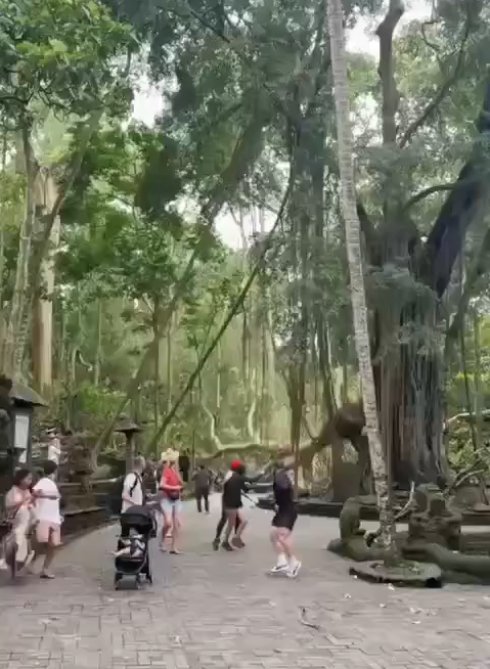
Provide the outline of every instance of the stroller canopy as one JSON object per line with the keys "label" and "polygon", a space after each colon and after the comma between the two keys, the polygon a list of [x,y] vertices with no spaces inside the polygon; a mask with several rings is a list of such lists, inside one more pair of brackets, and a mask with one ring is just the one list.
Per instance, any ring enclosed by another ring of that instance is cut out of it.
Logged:
{"label": "stroller canopy", "polygon": [[136,529],[142,532],[147,531],[149,532],[153,528],[155,520],[152,510],[144,506],[134,505],[121,514],[120,518],[121,526],[128,528]]}

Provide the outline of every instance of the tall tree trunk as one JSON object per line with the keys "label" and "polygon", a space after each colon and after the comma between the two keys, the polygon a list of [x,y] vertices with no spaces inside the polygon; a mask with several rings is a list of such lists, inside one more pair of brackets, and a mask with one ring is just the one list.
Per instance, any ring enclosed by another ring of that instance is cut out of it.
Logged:
{"label": "tall tree trunk", "polygon": [[354,324],[354,333],[359,366],[363,404],[371,463],[380,516],[381,534],[381,542],[387,547],[392,547],[394,532],[394,519],[392,510],[385,457],[380,436],[368,324],[361,243],[360,224],[357,212],[357,202],[354,181],[353,145],[350,115],[347,64],[342,4],[341,0],[328,0],[328,21],[334,86],[340,174],[342,211],[345,225],[347,253],[350,275],[350,285]]}
{"label": "tall tree trunk", "polygon": [[[32,358],[33,364],[34,386],[39,393],[50,397],[52,385],[53,330],[53,295],[55,284],[55,271],[53,255],[58,250],[61,228],[60,217],[56,216],[51,229],[47,254],[42,260],[41,273],[42,286],[40,291],[33,296],[32,321]],[[37,172],[36,187],[36,209],[44,212],[52,210],[59,195],[56,183],[49,170],[41,169]],[[41,227],[42,223],[38,220],[36,227]],[[42,234],[42,230],[37,230],[36,235]]]}
{"label": "tall tree trunk", "polygon": [[103,308],[103,301],[100,296],[97,300],[96,327],[96,346],[93,375],[93,382],[95,387],[98,387],[100,383],[100,379],[102,355],[102,343],[103,321],[103,317],[104,313]]}
{"label": "tall tree trunk", "polygon": [[[4,311],[4,278],[5,256],[5,209],[3,201],[0,205],[0,342],[4,341],[5,328]],[[8,142],[7,141],[8,137],[6,129],[5,131],[4,129],[2,139],[1,162],[1,179],[4,183],[6,179],[6,166]]]}
{"label": "tall tree trunk", "polygon": [[475,401],[475,414],[476,422],[477,444],[478,449],[482,447],[483,416],[482,411],[482,385],[481,362],[480,326],[480,315],[476,306],[473,315],[474,345],[475,356],[474,365],[474,379]]}
{"label": "tall tree trunk", "polygon": [[21,366],[25,340],[25,334],[24,330],[26,311],[27,294],[29,278],[29,263],[34,231],[35,217],[35,196],[36,166],[31,144],[31,121],[25,117],[20,133],[20,140],[23,166],[26,177],[25,202],[25,214],[21,226],[19,236],[19,251],[17,259],[15,280],[10,313],[5,335],[2,360],[2,369],[9,377],[18,378],[22,373]]}
{"label": "tall tree trunk", "polygon": [[[155,353],[153,362],[154,368],[154,382],[153,405],[153,413],[155,426],[157,426],[159,422],[160,412],[160,369],[161,365],[160,358],[160,345],[155,345]],[[159,338],[159,333],[158,321],[159,315],[159,301],[157,297],[155,297],[153,307],[152,321],[153,333],[153,338]]]}
{"label": "tall tree trunk", "polygon": [[173,364],[172,355],[173,345],[172,338],[173,338],[175,314],[172,314],[169,321],[167,332],[167,358],[166,363],[167,377],[166,381],[167,391],[167,411],[170,411],[172,406],[173,388]]}

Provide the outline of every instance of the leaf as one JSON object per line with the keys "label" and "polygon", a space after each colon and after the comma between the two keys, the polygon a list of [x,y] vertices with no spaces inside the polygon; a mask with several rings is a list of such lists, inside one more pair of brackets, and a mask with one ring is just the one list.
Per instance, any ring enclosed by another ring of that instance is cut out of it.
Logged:
{"label": "leaf", "polygon": [[68,50],[66,44],[62,41],[58,39],[50,39],[49,42],[54,52],[59,53],[59,54],[66,53]]}

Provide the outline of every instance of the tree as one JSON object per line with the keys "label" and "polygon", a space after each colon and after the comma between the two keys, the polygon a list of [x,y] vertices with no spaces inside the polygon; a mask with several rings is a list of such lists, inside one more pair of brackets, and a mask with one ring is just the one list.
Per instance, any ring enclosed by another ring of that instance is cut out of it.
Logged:
{"label": "tree", "polygon": [[370,338],[364,279],[360,224],[356,206],[356,195],[354,177],[352,131],[350,125],[350,113],[347,62],[345,50],[344,18],[341,0],[328,0],[328,21],[336,113],[342,213],[344,218],[354,326],[354,335],[359,365],[360,382],[372,470],[380,515],[381,539],[385,546],[391,546],[394,530],[394,525],[386,463],[386,455],[381,440],[370,346]]}
{"label": "tree", "polygon": [[[127,28],[113,20],[109,12],[100,3],[68,2],[64,0],[40,0],[19,5],[13,14],[11,3],[5,1],[1,7],[0,32],[2,36],[0,54],[4,67],[0,81],[0,116],[11,132],[18,133],[18,167],[25,175],[25,213],[20,230],[16,276],[3,348],[2,366],[9,374],[20,375],[26,346],[30,309],[42,293],[42,267],[62,203],[76,176],[86,146],[105,110],[121,101],[120,73],[114,58],[126,52],[131,41]],[[53,199],[39,197],[40,168],[33,151],[33,133],[36,117],[36,105],[44,105],[60,114],[75,114],[80,121],[77,131],[80,140],[76,150],[68,160],[60,180],[61,186]]]}

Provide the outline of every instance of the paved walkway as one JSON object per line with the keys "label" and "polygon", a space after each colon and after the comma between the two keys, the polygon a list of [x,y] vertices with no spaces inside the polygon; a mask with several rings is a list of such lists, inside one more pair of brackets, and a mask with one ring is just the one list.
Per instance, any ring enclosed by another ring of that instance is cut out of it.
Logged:
{"label": "paved walkway", "polygon": [[[210,544],[220,505],[215,497],[211,517],[199,517],[190,502],[186,509],[183,545],[186,554],[174,556],[160,554],[155,543],[152,553],[155,584],[145,591],[113,591],[111,550],[114,546],[115,528],[100,530],[66,547],[58,558],[58,580],[44,583],[32,576],[16,585],[0,584],[0,669],[145,669],[281,669],[319,667],[331,669],[477,669],[490,668],[490,590],[453,586],[439,591],[397,590],[365,584],[348,577],[347,563],[325,551],[327,540],[336,534],[337,521],[300,516],[296,534],[304,569],[296,581],[264,574],[272,561],[267,535],[270,513],[256,509],[249,509],[248,548],[233,554],[212,552]],[[319,632],[301,624],[298,611],[304,606],[308,620],[321,626]]]}

